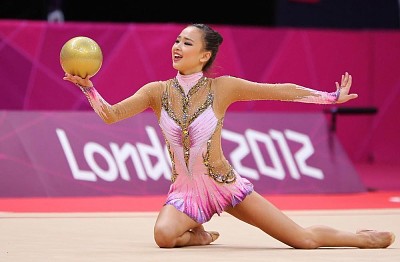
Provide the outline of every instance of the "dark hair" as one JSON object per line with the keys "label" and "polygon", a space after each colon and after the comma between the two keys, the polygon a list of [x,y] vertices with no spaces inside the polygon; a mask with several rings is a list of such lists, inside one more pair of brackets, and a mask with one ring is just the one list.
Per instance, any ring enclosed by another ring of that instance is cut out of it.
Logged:
{"label": "dark hair", "polygon": [[207,51],[211,51],[211,57],[203,67],[203,71],[205,71],[209,70],[213,63],[215,59],[219,49],[219,47],[222,43],[223,42],[223,38],[220,33],[216,31],[209,26],[205,24],[197,23],[191,24],[191,26],[193,26],[201,30],[203,33],[204,49]]}

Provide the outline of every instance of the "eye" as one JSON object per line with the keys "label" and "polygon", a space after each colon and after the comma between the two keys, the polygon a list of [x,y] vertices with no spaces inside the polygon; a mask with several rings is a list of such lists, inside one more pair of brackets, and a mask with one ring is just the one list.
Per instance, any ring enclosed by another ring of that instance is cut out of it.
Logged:
{"label": "eye", "polygon": [[186,42],[183,44],[190,46],[194,45],[190,42]]}

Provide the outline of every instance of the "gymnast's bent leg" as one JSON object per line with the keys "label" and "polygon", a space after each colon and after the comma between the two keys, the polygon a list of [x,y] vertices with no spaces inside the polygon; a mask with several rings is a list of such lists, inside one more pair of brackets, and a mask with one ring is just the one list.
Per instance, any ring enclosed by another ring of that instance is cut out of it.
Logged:
{"label": "gymnast's bent leg", "polygon": [[218,236],[215,232],[209,232],[205,231],[203,225],[195,221],[187,215],[177,209],[172,205],[164,205],[157,218],[154,228],[154,238],[158,246],[164,248],[180,247],[185,246],[206,245],[216,240]]}

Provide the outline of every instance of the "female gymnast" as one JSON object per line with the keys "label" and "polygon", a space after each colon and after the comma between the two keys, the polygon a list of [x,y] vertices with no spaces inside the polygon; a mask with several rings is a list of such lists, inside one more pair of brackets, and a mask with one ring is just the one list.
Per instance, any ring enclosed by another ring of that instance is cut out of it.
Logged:
{"label": "female gymnast", "polygon": [[156,115],[170,155],[172,166],[171,184],[166,201],[159,213],[154,228],[154,238],[157,245],[162,248],[167,248],[200,245],[207,245],[215,241],[219,236],[218,232],[205,230],[203,224],[211,219],[214,214],[220,215],[224,211],[241,220],[260,229],[267,234],[291,247],[299,249],[312,249],[324,247],[386,248],[394,242],[395,237],[393,233],[373,230],[361,230],[354,232],[340,231],[327,226],[319,225],[304,228],[296,223],[266,199],[255,191],[251,182],[237,173],[224,156],[221,146],[221,132],[226,111],[231,104],[238,101],[263,100],[275,100],[321,104],[343,103],[356,98],[357,94],[349,93],[353,78],[347,72],[342,75],[340,83],[336,82],[336,92],[323,92],[291,83],[273,84],[254,82],[231,76],[223,76],[212,78],[206,76],[215,59],[223,39],[219,32],[204,24],[190,24],[181,31],[172,47],[172,64],[177,73],[175,77],[164,81],[156,81],[145,84],[131,96],[113,105],[106,102],[97,91],[89,77],[84,79],[66,73],[63,79],[76,84],[86,96],[94,110],[108,125],[136,115],[150,107]]}

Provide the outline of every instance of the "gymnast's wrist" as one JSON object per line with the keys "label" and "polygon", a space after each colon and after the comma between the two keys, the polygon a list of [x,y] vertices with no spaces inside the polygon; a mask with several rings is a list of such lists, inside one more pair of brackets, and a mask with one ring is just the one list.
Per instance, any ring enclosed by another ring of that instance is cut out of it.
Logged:
{"label": "gymnast's wrist", "polygon": [[93,89],[93,86],[84,86],[78,83],[75,84],[84,92],[87,92]]}
{"label": "gymnast's wrist", "polygon": [[335,98],[334,103],[337,103],[340,97],[341,90],[341,86],[340,89],[339,87],[335,93]]}

